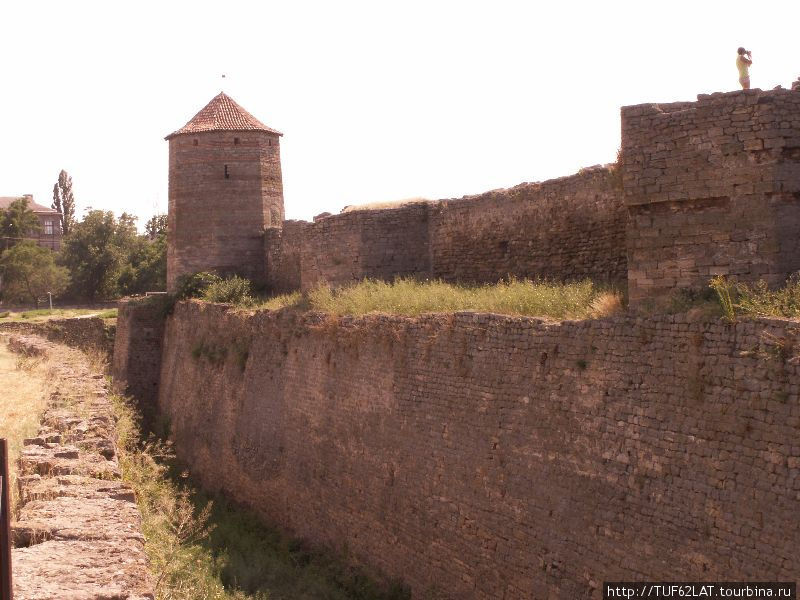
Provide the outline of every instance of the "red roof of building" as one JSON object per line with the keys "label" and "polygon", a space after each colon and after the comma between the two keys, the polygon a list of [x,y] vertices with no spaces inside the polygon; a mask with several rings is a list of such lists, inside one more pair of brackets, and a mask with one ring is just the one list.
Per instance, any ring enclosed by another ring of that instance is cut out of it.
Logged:
{"label": "red roof of building", "polygon": [[185,125],[164,138],[168,140],[177,135],[211,131],[247,131],[252,130],[269,132],[280,136],[282,133],[263,124],[226,94],[222,92],[215,97]]}
{"label": "red roof of building", "polygon": [[28,208],[35,213],[43,213],[62,214],[51,208],[41,205],[33,201],[32,195],[24,195],[26,196],[8,197],[0,197],[0,210],[6,210],[15,201],[25,197],[28,201]]}

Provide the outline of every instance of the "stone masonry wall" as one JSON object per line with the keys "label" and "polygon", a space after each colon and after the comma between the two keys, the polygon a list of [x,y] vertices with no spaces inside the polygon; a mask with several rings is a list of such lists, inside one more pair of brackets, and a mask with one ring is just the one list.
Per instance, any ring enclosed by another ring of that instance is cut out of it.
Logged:
{"label": "stone masonry wall", "polygon": [[627,215],[615,173],[607,168],[598,167],[585,170],[576,175],[542,183],[527,184],[466,198],[431,202],[418,202],[391,209],[353,211],[323,218],[313,223],[286,221],[283,230],[268,230],[265,245],[268,280],[273,291],[307,290],[322,282],[341,286],[367,277],[389,280],[399,276],[433,277],[455,282],[476,283],[495,282],[508,276],[573,280],[585,278],[622,284],[626,281],[625,227]]}
{"label": "stone masonry wall", "polygon": [[122,299],[118,305],[118,322],[111,368],[115,393],[131,396],[137,399],[143,416],[145,429],[153,426],[158,396],[163,341],[166,312],[164,304],[156,297],[149,300]]}
{"label": "stone masonry wall", "polygon": [[399,208],[346,213],[291,227],[291,232],[267,233],[267,266],[273,290],[308,289],[323,280],[338,286],[366,277],[389,279],[402,274],[473,283],[494,282],[509,275],[567,280],[585,277],[627,285],[632,304],[681,288],[706,288],[712,275],[724,274],[749,283],[762,279],[775,286],[800,268],[800,93],[781,89],[769,91],[751,90],[698,96],[698,101],[623,107],[620,169],[588,168],[573,176],[491,192],[467,198],[438,201]]}
{"label": "stone masonry wall", "polygon": [[699,96],[696,103],[650,104],[622,108],[622,170],[625,201],[631,214],[627,236],[629,297],[633,303],[679,288],[704,288],[713,274],[730,275],[747,282],[763,279],[772,285],[782,283],[791,272],[800,269],[800,93],[783,90],[768,91],[752,90]]}
{"label": "stone masonry wall", "polygon": [[291,220],[284,221],[282,227],[270,227],[265,232],[265,253],[267,285],[271,293],[285,293],[298,290],[302,287],[301,276],[301,254],[306,231],[312,224],[303,221]]}
{"label": "stone masonry wall", "polygon": [[[243,312],[196,302],[180,303],[167,323],[159,396],[159,406],[170,422],[178,453],[207,486],[254,508],[266,519],[316,543],[347,550],[352,559],[406,580],[418,595],[436,589],[451,598],[599,598],[603,580],[791,580],[799,570],[797,514],[800,509],[800,372],[797,323],[763,319],[730,325],[675,316],[547,323],[537,319],[466,313],[409,318],[382,316],[338,319],[317,314]],[[122,323],[131,313],[120,310],[120,337],[135,331]]]}
{"label": "stone masonry wall", "polygon": [[595,166],[573,176],[489,192],[468,198],[443,201],[433,207],[430,239],[433,276],[448,281],[491,283],[508,276],[542,278],[565,281],[589,278],[598,281],[625,284],[627,273],[625,242],[626,210],[621,198],[620,183],[613,170]]}
{"label": "stone masonry wall", "polygon": [[388,279],[410,275],[425,278],[430,274],[428,215],[428,203],[414,203],[400,208],[380,210],[361,210],[323,218],[308,226],[305,231],[301,256],[301,289],[307,290],[324,281],[333,285],[345,285],[365,278]]}

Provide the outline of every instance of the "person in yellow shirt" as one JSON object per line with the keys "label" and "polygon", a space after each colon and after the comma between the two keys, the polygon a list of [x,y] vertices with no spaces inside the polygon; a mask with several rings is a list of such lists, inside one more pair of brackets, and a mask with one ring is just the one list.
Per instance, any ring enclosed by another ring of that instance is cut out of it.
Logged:
{"label": "person in yellow shirt", "polygon": [[737,51],[738,55],[736,60],[736,64],[739,74],[739,81],[743,89],[750,89],[750,83],[749,68],[752,63],[752,57],[751,52],[740,46]]}

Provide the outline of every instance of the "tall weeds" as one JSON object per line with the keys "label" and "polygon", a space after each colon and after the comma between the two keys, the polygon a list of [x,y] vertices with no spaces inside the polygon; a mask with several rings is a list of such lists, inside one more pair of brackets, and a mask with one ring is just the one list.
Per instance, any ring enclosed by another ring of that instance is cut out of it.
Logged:
{"label": "tall weeds", "polygon": [[336,314],[360,315],[375,312],[416,316],[423,313],[469,311],[491,312],[503,314],[539,316],[558,319],[606,316],[622,309],[622,299],[619,293],[599,287],[588,280],[567,284],[514,279],[496,284],[477,286],[456,285],[437,281],[422,282],[409,278],[403,278],[390,282],[366,279],[355,285],[338,288],[319,286],[304,296],[292,294],[272,299],[261,306],[272,309],[292,306]]}
{"label": "tall weeds", "polygon": [[716,292],[726,320],[733,323],[739,315],[770,317],[800,318],[800,275],[796,274],[788,279],[782,287],[771,289],[763,279],[754,284],[735,283],[722,276],[716,276],[710,282],[710,286]]}
{"label": "tall weeds", "polygon": [[718,275],[711,279],[709,285],[716,293],[723,312],[723,318],[727,321],[731,323],[735,322],[736,318],[732,287],[728,281],[724,276]]}

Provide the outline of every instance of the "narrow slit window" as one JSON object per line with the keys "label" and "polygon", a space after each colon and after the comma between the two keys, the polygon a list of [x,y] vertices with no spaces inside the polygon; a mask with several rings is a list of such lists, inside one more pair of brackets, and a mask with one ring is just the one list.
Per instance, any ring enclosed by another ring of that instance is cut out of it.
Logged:
{"label": "narrow slit window", "polygon": [[230,176],[228,168],[228,164],[224,165],[224,177],[229,180]]}
{"label": "narrow slit window", "polygon": [[196,146],[198,145],[198,139],[193,139],[193,145]]}
{"label": "narrow slit window", "polygon": [[237,137],[235,137],[234,140],[234,144],[237,145],[240,143],[240,139]]}

